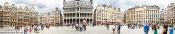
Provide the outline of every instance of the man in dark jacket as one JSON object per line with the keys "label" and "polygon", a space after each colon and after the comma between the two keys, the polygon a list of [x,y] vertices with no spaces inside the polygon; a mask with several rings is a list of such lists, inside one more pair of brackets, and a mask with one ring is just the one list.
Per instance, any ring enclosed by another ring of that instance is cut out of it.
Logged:
{"label": "man in dark jacket", "polygon": [[117,30],[119,34],[120,34],[121,26],[119,23]]}

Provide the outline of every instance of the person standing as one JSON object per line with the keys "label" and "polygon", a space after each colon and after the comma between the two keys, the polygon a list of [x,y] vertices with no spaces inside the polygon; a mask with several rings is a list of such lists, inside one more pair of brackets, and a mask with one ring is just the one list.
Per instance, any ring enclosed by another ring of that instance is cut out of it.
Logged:
{"label": "person standing", "polygon": [[36,34],[37,30],[37,26],[34,26],[34,31]]}
{"label": "person standing", "polygon": [[45,29],[44,28],[44,24],[41,24],[41,30]]}
{"label": "person standing", "polygon": [[76,24],[75,27],[78,32],[78,24]]}
{"label": "person standing", "polygon": [[83,25],[82,25],[84,29],[85,30],[86,30],[86,26],[87,26],[86,20],[84,20],[83,23]]}
{"label": "person standing", "polygon": [[27,34],[28,28],[26,26],[24,29],[24,34]]}
{"label": "person standing", "polygon": [[131,25],[127,24],[128,28],[129,28],[129,26]]}
{"label": "person standing", "polygon": [[112,26],[113,34],[115,34],[116,25],[114,25]]}
{"label": "person standing", "polygon": [[79,24],[79,28],[80,32],[84,29],[83,28],[81,24]]}
{"label": "person standing", "polygon": [[84,30],[86,30],[86,26],[88,25],[84,24],[83,25]]}
{"label": "person standing", "polygon": [[106,26],[109,31],[109,23],[106,23]]}
{"label": "person standing", "polygon": [[49,23],[48,27],[49,29],[51,25]]}
{"label": "person standing", "polygon": [[172,24],[169,28],[169,34],[173,34],[173,27]]}
{"label": "person standing", "polygon": [[149,27],[146,23],[144,26],[144,30],[145,34],[148,34],[149,28]]}
{"label": "person standing", "polygon": [[121,27],[120,23],[117,28],[117,32],[120,34]]}
{"label": "person standing", "polygon": [[152,26],[154,27],[154,34],[158,34],[156,25]]}
{"label": "person standing", "polygon": [[31,33],[33,29],[32,25],[29,29],[30,34]]}
{"label": "person standing", "polygon": [[74,27],[74,23],[71,24],[72,28]]}
{"label": "person standing", "polygon": [[167,34],[168,25],[166,23],[163,27],[163,33],[161,34]]}
{"label": "person standing", "polygon": [[157,30],[158,34],[161,34],[161,30],[159,26],[157,26]]}

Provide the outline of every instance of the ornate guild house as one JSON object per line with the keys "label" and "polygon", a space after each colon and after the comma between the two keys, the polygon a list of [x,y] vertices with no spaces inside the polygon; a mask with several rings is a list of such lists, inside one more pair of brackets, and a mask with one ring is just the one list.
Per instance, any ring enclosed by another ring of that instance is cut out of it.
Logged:
{"label": "ornate guild house", "polygon": [[65,7],[63,7],[64,13],[63,11],[64,19],[63,18],[64,22],[63,24],[79,24],[83,23],[83,20],[87,21],[85,22],[89,24],[89,25],[93,23],[93,19],[92,21],[93,17],[93,11],[92,10],[93,8],[92,3],[93,5],[92,0],[64,0],[63,6]]}

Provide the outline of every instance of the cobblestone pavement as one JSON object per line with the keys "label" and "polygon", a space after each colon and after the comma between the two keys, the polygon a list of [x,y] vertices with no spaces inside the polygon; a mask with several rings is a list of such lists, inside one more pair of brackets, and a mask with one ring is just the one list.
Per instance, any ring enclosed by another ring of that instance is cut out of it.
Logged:
{"label": "cobblestone pavement", "polygon": [[[65,27],[52,27],[49,29],[45,29],[42,31],[39,32],[41,33],[36,33],[32,32],[31,34],[113,34],[112,29],[112,27],[108,28],[110,29],[108,31],[107,28],[104,26],[88,26],[86,31],[81,31],[83,32],[77,31],[76,32],[75,28],[69,27],[63,26]],[[143,28],[129,29],[125,26],[122,26],[121,30],[121,34],[144,34],[143,29]],[[153,31],[149,31],[149,34],[153,34]],[[117,34],[117,33],[116,32],[116,34]]]}
{"label": "cobblestone pavement", "polygon": [[[64,26],[62,27],[50,27],[49,29],[45,28],[43,29],[45,30],[40,30],[39,33],[35,33],[33,30],[31,33],[29,31],[28,34],[113,34],[112,29],[111,25],[108,31],[107,28],[104,26],[87,26],[87,30],[85,31],[79,32],[81,31],[76,31],[74,27],[73,29],[70,25],[70,27]],[[131,29],[128,29],[127,26],[122,26],[121,31],[121,33],[119,34],[144,34],[143,30],[143,26],[142,28]],[[1,29],[3,28],[0,29],[0,34],[19,34],[23,34],[23,29],[20,30],[16,32],[17,31],[13,29],[15,28],[10,27],[8,28]],[[149,34],[153,34],[153,30],[151,30],[150,29]],[[7,32],[11,32],[10,33],[6,33]],[[2,32],[6,32],[4,33]],[[115,34],[117,34],[116,32]],[[16,33],[14,33],[14,32],[15,32]]]}
{"label": "cobblestone pavement", "polygon": [[15,28],[13,27],[3,27],[5,28],[0,28],[0,34],[23,34],[23,29],[19,30],[15,30]]}

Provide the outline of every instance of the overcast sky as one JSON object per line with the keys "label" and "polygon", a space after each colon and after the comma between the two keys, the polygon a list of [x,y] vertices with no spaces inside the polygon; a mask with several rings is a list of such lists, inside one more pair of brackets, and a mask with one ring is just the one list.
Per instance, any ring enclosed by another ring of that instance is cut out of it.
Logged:
{"label": "overcast sky", "polygon": [[[94,2],[93,6],[96,7],[99,3],[100,5],[103,4],[109,5],[111,3],[113,7],[121,8],[122,12],[123,12],[129,8],[140,5],[157,5],[161,8],[166,8],[167,5],[171,3],[175,3],[175,0],[96,0],[92,1]],[[35,6],[38,11],[41,12],[48,12],[52,10],[56,7],[60,8],[61,10],[63,6],[63,0],[0,0],[0,2],[1,6],[4,2],[8,2],[13,3],[17,5],[20,5],[27,6],[25,5],[30,6]]]}

